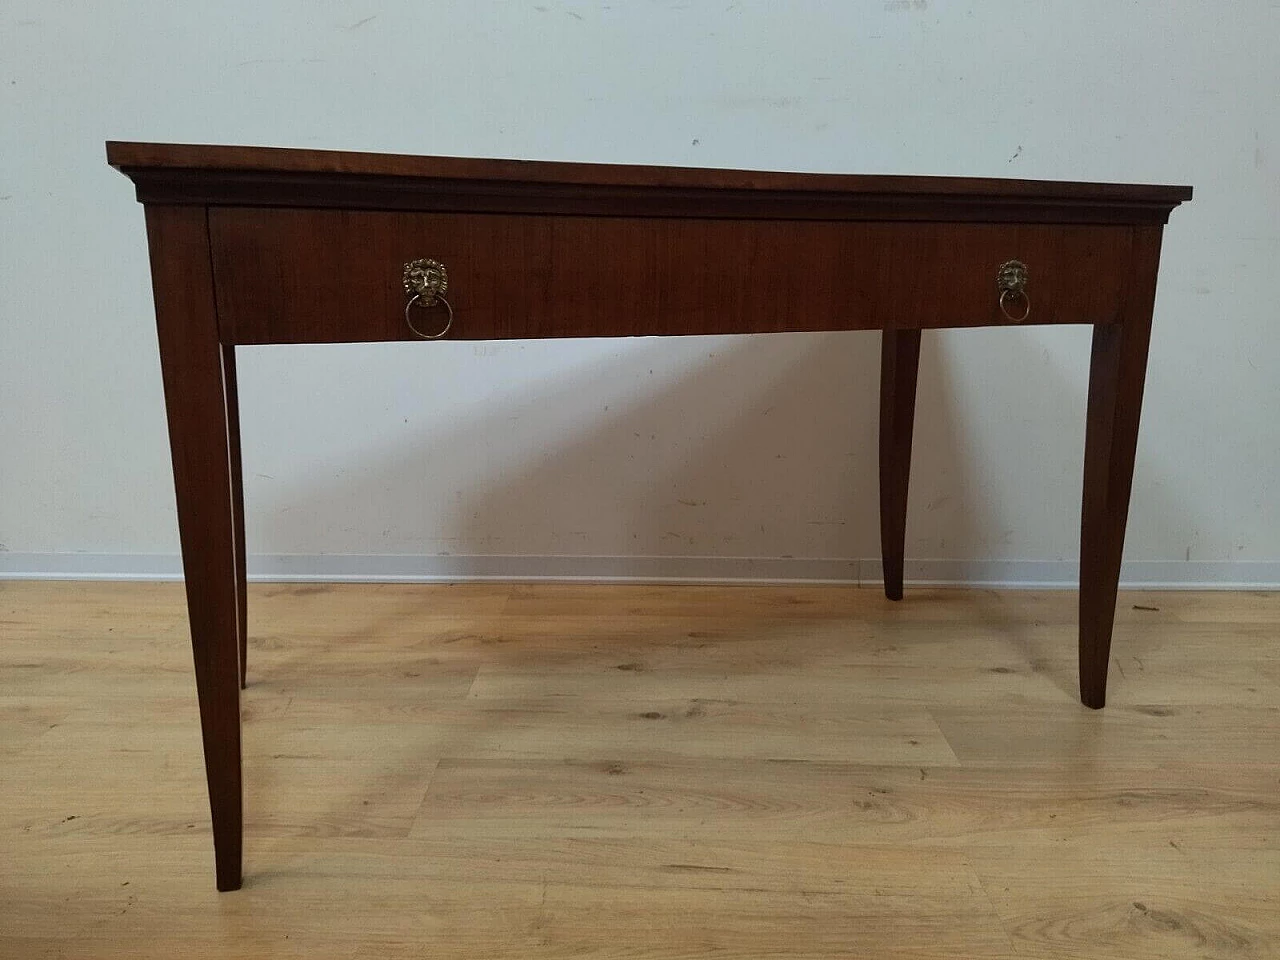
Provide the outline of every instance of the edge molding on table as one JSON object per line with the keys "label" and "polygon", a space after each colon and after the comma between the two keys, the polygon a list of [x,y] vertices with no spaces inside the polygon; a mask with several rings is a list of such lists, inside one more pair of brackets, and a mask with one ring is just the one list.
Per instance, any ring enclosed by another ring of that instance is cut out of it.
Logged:
{"label": "edge molding on table", "polygon": [[243,830],[239,695],[247,676],[244,512],[235,347],[240,344],[707,334],[881,329],[880,514],[886,596],[902,599],[909,476],[922,329],[1076,322],[1093,326],[1083,480],[1079,609],[1079,695],[1087,707],[1102,708],[1131,487],[1163,229],[1174,206],[1191,198],[1190,187],[961,178],[839,175],[408,156],[251,147],[107,142],[107,161],[132,179],[145,214],[214,840],[217,889],[240,888]]}

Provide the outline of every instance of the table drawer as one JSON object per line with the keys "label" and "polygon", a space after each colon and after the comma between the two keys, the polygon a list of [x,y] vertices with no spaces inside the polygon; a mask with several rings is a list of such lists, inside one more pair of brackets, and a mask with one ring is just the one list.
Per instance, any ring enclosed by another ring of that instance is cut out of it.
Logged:
{"label": "table drawer", "polygon": [[[405,320],[404,263],[432,257],[448,269],[447,297],[455,316],[449,339],[482,339],[702,334],[1011,324],[999,304],[998,272],[1005,261],[1020,260],[1028,268],[1027,301],[1015,297],[1005,303],[1015,317],[1028,307],[1027,323],[1106,323],[1116,321],[1125,295],[1133,231],[1130,226],[759,220],[385,212],[214,207],[209,214],[220,328],[223,341],[241,343],[414,340]],[[425,331],[443,324],[444,311],[413,309],[414,321]]]}

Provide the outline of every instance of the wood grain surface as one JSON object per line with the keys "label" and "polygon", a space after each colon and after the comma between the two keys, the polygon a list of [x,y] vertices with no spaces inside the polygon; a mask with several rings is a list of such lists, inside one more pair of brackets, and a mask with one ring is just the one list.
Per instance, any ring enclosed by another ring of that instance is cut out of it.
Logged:
{"label": "wood grain surface", "polygon": [[[428,256],[449,269],[448,298],[455,312],[449,339],[638,336],[1014,325],[1000,310],[997,278],[1002,262],[1018,259],[1029,266],[1030,323],[1115,323],[1135,278],[1130,249],[1143,228],[1095,225],[862,223],[799,221],[404,213],[228,208],[208,212],[221,338],[228,343],[340,342],[417,339],[405,323],[404,263]],[[434,330],[443,320],[419,310],[418,322]]]}
{"label": "wood grain surface", "polygon": [[107,162],[120,169],[231,170],[267,173],[305,173],[566,184],[723,189],[880,193],[983,194],[994,196],[1051,197],[1076,200],[1099,199],[1176,203],[1191,198],[1190,186],[1028,180],[1012,178],[931,177],[781,172],[755,170],[406,155],[290,148],[107,141]]}
{"label": "wood grain surface", "polygon": [[872,589],[562,585],[250,585],[250,686],[244,694],[245,879],[242,891],[218,895],[208,881],[209,823],[183,593],[180,584],[0,583],[0,958],[334,957],[339,958],[760,958],[863,957],[1153,960],[1280,957],[1280,594],[1121,593],[1108,710],[1091,712],[1076,701],[1074,593],[913,590],[898,604]]}
{"label": "wood grain surface", "polygon": [[241,507],[230,468],[240,463],[238,436],[228,419],[236,388],[227,382],[214,307],[206,218],[200,210],[186,207],[148,207],[146,213],[157,324],[196,681],[200,697],[204,749],[216,851],[218,889],[238,888],[241,862],[242,802],[239,690],[241,673],[239,548]]}
{"label": "wood grain surface", "polygon": [[1189,186],[976,178],[830,174],[378,154],[301,149],[108,141],[107,161],[135,181],[138,199],[145,203],[526,213],[774,219],[822,219],[1110,223],[1165,223],[1173,206],[1192,197]]}

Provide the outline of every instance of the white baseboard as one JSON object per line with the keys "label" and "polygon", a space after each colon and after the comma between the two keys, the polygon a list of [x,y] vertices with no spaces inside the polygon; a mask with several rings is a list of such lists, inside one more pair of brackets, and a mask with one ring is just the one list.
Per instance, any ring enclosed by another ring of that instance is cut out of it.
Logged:
{"label": "white baseboard", "polygon": [[[490,555],[444,556],[377,555],[256,555],[248,558],[249,579],[263,581],[427,582],[489,580],[732,583],[830,583],[875,584],[883,580],[879,559],[707,557],[516,556]],[[46,553],[0,552],[0,579],[40,579],[180,580],[182,563],[176,554]],[[970,560],[908,560],[905,579],[916,584],[1035,588],[1075,588],[1078,578],[1078,563],[1071,561]],[[1280,589],[1280,562],[1225,562],[1137,561],[1125,563],[1120,577],[1123,587],[1154,589]]]}

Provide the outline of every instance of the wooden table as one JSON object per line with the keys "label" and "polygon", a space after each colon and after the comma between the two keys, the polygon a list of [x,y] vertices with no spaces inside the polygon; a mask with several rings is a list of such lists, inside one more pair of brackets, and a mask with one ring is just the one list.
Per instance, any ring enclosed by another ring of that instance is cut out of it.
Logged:
{"label": "wooden table", "polygon": [[215,847],[217,888],[230,891],[241,885],[242,818],[239,702],[246,662],[245,554],[235,350],[239,344],[387,341],[423,338],[488,339],[720,334],[881,329],[880,514],[886,595],[901,599],[907,492],[921,329],[1058,322],[1092,325],[1081,539],[1079,661],[1081,701],[1102,708],[1163,229],[1172,208],[1192,195],[1189,187],[947,178],[824,175],[402,156],[261,148],[108,142],[107,160],[133,180],[145,211]]}

